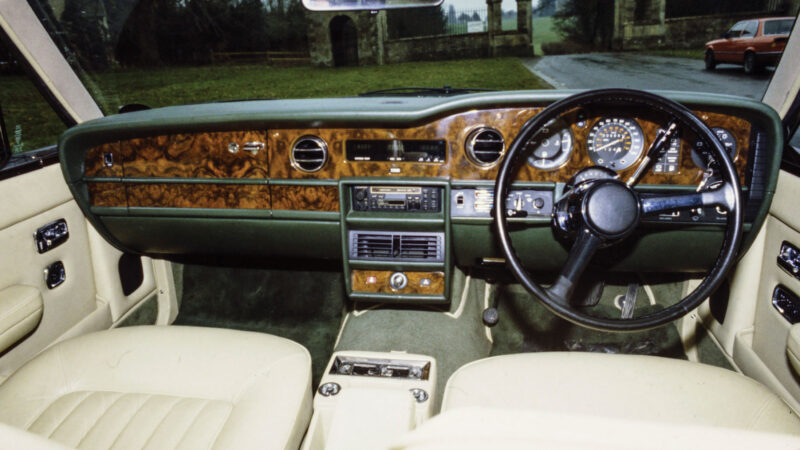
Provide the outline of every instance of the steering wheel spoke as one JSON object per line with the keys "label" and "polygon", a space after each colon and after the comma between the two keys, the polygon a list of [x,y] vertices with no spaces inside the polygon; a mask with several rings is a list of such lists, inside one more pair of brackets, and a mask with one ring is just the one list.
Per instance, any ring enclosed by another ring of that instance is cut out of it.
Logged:
{"label": "steering wheel spoke", "polygon": [[641,210],[643,216],[649,216],[682,210],[710,206],[719,206],[730,212],[735,206],[735,193],[732,186],[728,183],[722,183],[721,185],[710,190],[692,193],[645,197],[641,198]]}
{"label": "steering wheel spoke", "polygon": [[[521,284],[553,313],[576,324],[593,329],[612,331],[636,331],[660,326],[678,318],[695,308],[715,291],[735,264],[743,229],[742,196],[739,185],[739,175],[729,154],[709,126],[685,106],[652,93],[625,89],[605,89],[578,93],[550,105],[525,123],[510,146],[500,166],[495,184],[495,206],[498,237],[509,268]],[[528,140],[552,120],[578,108],[605,107],[609,105],[640,108],[655,112],[666,119],[664,131],[659,133],[632,176],[624,182],[616,174],[596,167],[584,168],[572,177],[563,196],[554,207],[552,226],[554,233],[565,239],[574,239],[574,243],[555,283],[546,289],[534,281],[517,254],[510,236],[505,201],[511,184],[523,161],[527,161]],[[710,206],[727,209],[725,235],[717,260],[703,281],[689,294],[675,303],[655,312],[637,317],[632,314],[633,302],[626,302],[627,308],[619,319],[594,316],[569,304],[575,288],[598,249],[618,244],[633,235],[643,216]],[[717,164],[711,189],[679,195],[659,195],[644,197],[633,190],[648,168],[683,131],[707,144]]]}
{"label": "steering wheel spoke", "polygon": [[567,261],[563,267],[555,283],[547,289],[548,295],[554,300],[564,305],[568,305],[578,281],[586,269],[595,253],[602,246],[603,242],[602,238],[585,229],[580,232],[569,253]]}

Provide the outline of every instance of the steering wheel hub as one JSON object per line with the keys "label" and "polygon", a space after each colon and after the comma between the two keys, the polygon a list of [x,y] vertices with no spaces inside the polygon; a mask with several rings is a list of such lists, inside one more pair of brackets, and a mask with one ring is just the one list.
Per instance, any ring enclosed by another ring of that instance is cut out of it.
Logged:
{"label": "steering wheel hub", "polygon": [[[552,104],[526,122],[511,145],[498,170],[494,197],[498,237],[510,270],[525,288],[555,314],[578,325],[606,331],[635,331],[659,326],[681,317],[695,308],[716,290],[734,264],[743,230],[742,198],[738,172],[730,156],[711,129],[685,106],[651,93],[624,89],[607,89],[579,93]],[[565,194],[554,206],[552,226],[572,242],[566,261],[554,282],[546,288],[535,282],[517,254],[510,236],[505,202],[510,186],[521,163],[527,160],[530,147],[528,141],[553,121],[576,109],[610,105],[645,109],[661,116],[665,126],[652,142],[650,148],[626,183],[620,181],[616,172],[596,166],[581,170],[567,184]],[[633,234],[642,217],[685,209],[715,206],[728,210],[723,243],[715,263],[704,280],[687,296],[673,304],[646,315],[623,317],[618,319],[596,316],[571,304],[571,297],[581,276],[598,250],[616,243]],[[640,198],[632,187],[647,169],[678,127],[684,132],[695,136],[706,144],[719,164],[720,186],[683,193],[650,195]]]}
{"label": "steering wheel hub", "polygon": [[638,224],[640,215],[640,209],[638,197],[630,188],[620,181],[612,180],[602,180],[594,183],[586,192],[583,198],[581,210],[584,220],[591,230],[602,237],[610,240],[623,238],[632,232]]}

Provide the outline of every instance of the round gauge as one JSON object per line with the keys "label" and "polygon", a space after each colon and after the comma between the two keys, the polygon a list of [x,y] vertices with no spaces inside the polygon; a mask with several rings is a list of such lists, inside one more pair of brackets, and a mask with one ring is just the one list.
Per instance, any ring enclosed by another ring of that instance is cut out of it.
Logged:
{"label": "round gauge", "polygon": [[528,148],[533,148],[531,155],[528,159],[528,163],[535,168],[542,170],[552,170],[557,168],[564,164],[569,158],[574,147],[573,143],[574,141],[573,136],[570,130],[564,126],[550,127],[536,134],[527,144]]}
{"label": "round gauge", "polygon": [[[693,147],[692,152],[692,159],[695,164],[705,171],[708,167],[715,159],[711,151],[703,141],[698,140]],[[737,149],[737,143],[732,133],[725,128],[715,127],[712,130],[723,145],[732,159],[735,157]]]}
{"label": "round gauge", "polygon": [[635,121],[625,118],[604,118],[597,122],[590,131],[587,145],[590,158],[597,165],[618,171],[631,167],[640,157],[644,149],[644,142],[642,129]]}

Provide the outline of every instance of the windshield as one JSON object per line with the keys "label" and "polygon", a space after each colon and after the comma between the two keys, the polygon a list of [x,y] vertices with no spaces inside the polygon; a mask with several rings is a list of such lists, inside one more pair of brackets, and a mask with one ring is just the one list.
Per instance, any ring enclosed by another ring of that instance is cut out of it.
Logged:
{"label": "windshield", "polygon": [[[358,12],[310,12],[298,0],[28,0],[59,48],[78,73],[105,114],[117,114],[123,105],[140,104],[150,107],[244,99],[271,99],[354,96],[370,91],[405,88],[377,95],[457,96],[478,88],[497,90],[618,87],[713,92],[761,99],[786,42],[769,40],[749,67],[746,53],[732,44],[748,35],[720,38],[738,22],[743,30],[763,17],[791,14],[785,2],[742,0],[682,0],[619,2],[604,0],[505,0],[499,2],[480,0],[446,0],[438,7]],[[764,35],[790,32],[793,19],[765,20]],[[2,73],[4,81],[15,74]]]}

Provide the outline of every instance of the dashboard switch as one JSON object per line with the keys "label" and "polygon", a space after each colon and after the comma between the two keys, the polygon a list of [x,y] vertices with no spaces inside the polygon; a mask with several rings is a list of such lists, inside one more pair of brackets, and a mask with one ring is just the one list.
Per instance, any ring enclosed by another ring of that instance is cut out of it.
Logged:
{"label": "dashboard switch", "polygon": [[59,219],[40,228],[35,232],[34,237],[37,249],[40,254],[48,251],[66,242],[69,237],[69,232],[67,223],[65,219]]}
{"label": "dashboard switch", "polygon": [[400,272],[394,272],[390,277],[390,285],[392,289],[397,290],[402,290],[407,286],[408,282],[408,278],[404,273]]}
{"label": "dashboard switch", "polygon": [[774,308],[788,321],[793,324],[799,322],[800,322],[800,299],[796,294],[784,287],[779,285],[774,289],[772,303]]}
{"label": "dashboard switch", "polygon": [[778,265],[791,274],[796,278],[800,279],[800,250],[792,244],[786,241],[784,241],[781,246],[779,255],[777,259]]}

